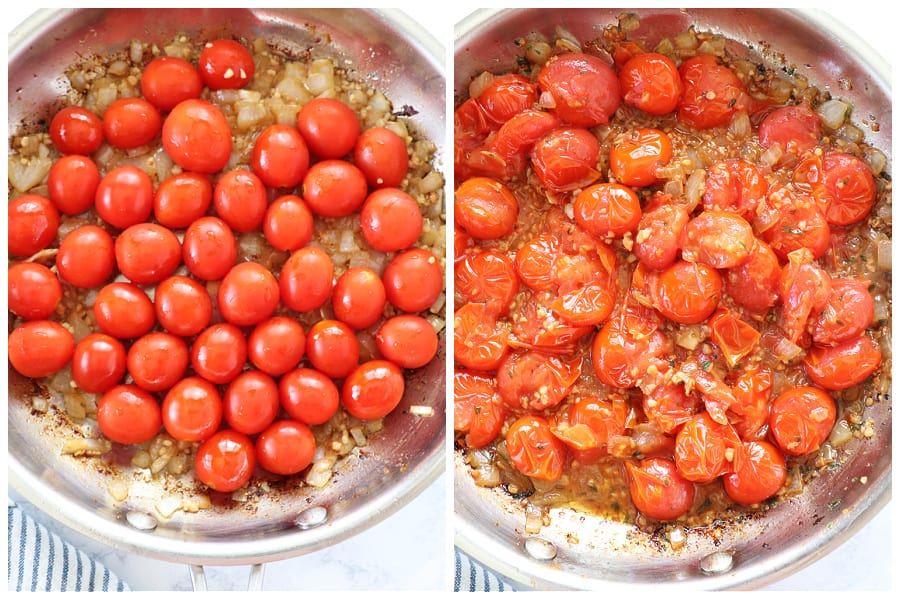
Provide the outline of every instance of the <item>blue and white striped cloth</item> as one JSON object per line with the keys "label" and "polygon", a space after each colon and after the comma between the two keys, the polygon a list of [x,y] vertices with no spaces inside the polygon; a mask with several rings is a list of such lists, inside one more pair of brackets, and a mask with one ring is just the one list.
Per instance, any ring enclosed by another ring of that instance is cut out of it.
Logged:
{"label": "blue and white striped cloth", "polygon": [[455,559],[454,592],[492,592],[517,591],[510,583],[500,578],[493,572],[458,549],[454,547]]}
{"label": "blue and white striped cloth", "polygon": [[8,499],[8,590],[48,592],[55,591],[129,591],[127,584],[110,571],[105,566],[50,531],[21,510],[15,503]]}

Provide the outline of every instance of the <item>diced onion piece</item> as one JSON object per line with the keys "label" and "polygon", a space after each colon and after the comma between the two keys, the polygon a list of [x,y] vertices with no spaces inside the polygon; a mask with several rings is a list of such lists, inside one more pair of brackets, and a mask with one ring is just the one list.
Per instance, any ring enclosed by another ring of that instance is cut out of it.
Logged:
{"label": "diced onion piece", "polygon": [[843,125],[850,113],[851,109],[851,105],[843,100],[837,99],[832,99],[825,102],[818,107],[817,111],[822,120],[822,122],[828,129],[835,130]]}
{"label": "diced onion piece", "polygon": [[17,159],[11,156],[8,159],[8,182],[19,192],[23,193],[40,184],[49,171],[53,164],[53,160],[47,157],[35,157],[27,160]]}
{"label": "diced onion piece", "polygon": [[866,147],[864,151],[863,160],[870,168],[874,174],[880,174],[887,166],[887,159],[884,153],[879,149],[872,147]]}
{"label": "diced onion piece", "polygon": [[305,478],[306,483],[318,488],[324,487],[330,480],[332,476],[332,468],[336,460],[335,456],[328,456],[314,462]]}
{"label": "diced onion piece", "polygon": [[61,450],[61,454],[79,456],[85,455],[92,456],[98,456],[103,454],[111,449],[111,443],[105,439],[98,439],[70,438],[65,441]]}
{"label": "diced onion piece", "polygon": [[773,353],[782,363],[791,363],[803,353],[803,348],[794,343],[782,335],[774,344],[772,348]]}
{"label": "diced onion piece", "polygon": [[469,98],[478,98],[487,88],[492,82],[494,77],[493,74],[488,71],[484,71],[472,80],[469,85]]}
{"label": "diced onion piece", "polygon": [[693,171],[685,184],[685,195],[687,202],[687,207],[689,211],[693,211],[700,202],[705,190],[705,183],[706,171],[701,168]]}
{"label": "diced onion piece", "polygon": [[839,419],[835,424],[828,438],[828,442],[832,447],[837,448],[849,441],[852,437],[852,432],[847,421],[843,419]]}
{"label": "diced onion piece", "polygon": [[541,508],[530,503],[526,505],[525,516],[525,533],[536,534],[540,532],[543,525],[543,513]]}
{"label": "diced onion piece", "polygon": [[107,489],[112,498],[117,501],[121,501],[128,497],[129,491],[129,487],[126,482],[119,480],[112,480]]}
{"label": "diced onion piece", "polygon": [[169,518],[176,512],[182,508],[182,503],[181,499],[173,496],[166,496],[158,500],[155,507],[159,514],[165,518]]}
{"label": "diced onion piece", "polygon": [[409,410],[410,414],[417,416],[429,417],[435,414],[433,407],[425,405],[411,405]]}
{"label": "diced onion piece", "polygon": [[877,243],[877,264],[879,269],[888,272],[892,272],[892,241],[889,239],[885,240],[879,240]]}

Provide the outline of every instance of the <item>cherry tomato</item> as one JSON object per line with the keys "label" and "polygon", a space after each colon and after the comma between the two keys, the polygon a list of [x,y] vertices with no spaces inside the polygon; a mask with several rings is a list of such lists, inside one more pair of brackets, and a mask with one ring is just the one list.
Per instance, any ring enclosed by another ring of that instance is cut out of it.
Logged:
{"label": "cherry tomato", "polygon": [[263,431],[258,437],[255,444],[255,453],[257,462],[263,469],[279,475],[291,475],[301,472],[311,464],[315,453],[316,443],[314,435],[307,425],[297,421],[288,419],[275,422]]}
{"label": "cherry tomato", "polygon": [[636,231],[642,215],[639,198],[633,190],[619,183],[599,183],[582,190],[576,197],[574,207],[575,221],[585,230],[598,237],[621,237],[626,233]]}
{"label": "cherry tomato", "polygon": [[608,454],[607,445],[610,437],[625,435],[626,410],[624,401],[620,397],[612,400],[604,400],[594,397],[583,397],[567,405],[550,420],[552,433],[567,445],[574,458],[583,464],[589,464]]}
{"label": "cherry tomato", "polygon": [[707,319],[717,307],[721,296],[722,282],[721,277],[715,269],[701,262],[691,263],[680,259],[662,272],[659,276],[657,284],[652,290],[653,304],[667,319],[684,324],[698,323]]}
{"label": "cherry tomato", "polygon": [[308,145],[311,152],[318,157],[324,159],[344,157],[352,151],[360,135],[360,124],[356,112],[338,99],[321,97],[315,98],[303,105],[297,115],[297,128]]}
{"label": "cherry tomato", "polygon": [[312,366],[332,378],[340,379],[348,376],[358,366],[360,353],[359,342],[354,332],[346,325],[339,321],[326,319],[313,324],[307,333],[305,354]]}
{"label": "cherry tomato", "polygon": [[504,254],[495,250],[485,250],[475,253],[467,254],[455,264],[455,292],[465,302],[478,302],[486,304],[499,316],[504,316],[509,313],[510,306],[519,289],[519,282],[513,262]]}
{"label": "cherry tomato", "polygon": [[302,135],[294,128],[286,125],[274,124],[264,129],[255,140],[251,156],[251,164],[253,171],[267,186],[275,188],[293,188],[303,180],[309,168],[310,159],[309,151]]}
{"label": "cherry tomato", "polygon": [[212,185],[207,177],[197,173],[183,172],[171,176],[162,182],[159,186],[154,197],[154,215],[160,224],[171,229],[183,229],[189,227],[192,223],[206,214],[212,202]]}
{"label": "cherry tomato", "polygon": [[219,217],[223,220],[233,229],[239,232],[249,232],[259,227],[262,223],[268,204],[267,194],[265,185],[259,177],[252,172],[244,169],[234,169],[222,175],[216,183],[213,192],[213,203]]}
{"label": "cherry tomato", "polygon": [[109,224],[119,229],[124,229],[147,220],[153,209],[153,185],[149,175],[137,167],[130,165],[125,165],[113,169],[105,174],[101,180],[96,191],[95,200],[95,208],[99,216]]}
{"label": "cherry tomato", "polygon": [[[523,172],[525,167],[525,157],[536,143],[552,131],[561,127],[561,121],[554,115],[545,111],[530,109],[525,109],[501,125],[496,134],[485,148],[486,152],[480,152],[483,160],[497,162],[496,170],[500,173],[493,175],[499,179],[509,179]],[[487,168],[490,162],[480,166],[470,156],[467,165],[473,169],[483,169],[482,175],[492,176],[492,168]],[[588,166],[593,167],[596,161]],[[591,144],[590,139],[586,143]],[[548,164],[553,162],[549,159]]]}
{"label": "cherry tomato", "polygon": [[466,252],[467,249],[473,245],[472,238],[465,232],[456,225],[454,225],[454,259],[456,260],[462,258]]}
{"label": "cherry tomato", "polygon": [[45,319],[52,315],[62,298],[63,291],[59,279],[51,270],[42,264],[30,262],[24,262],[11,265],[8,270],[8,309],[15,314],[27,320]]}
{"label": "cherry tomato", "polygon": [[56,239],[60,220],[58,211],[51,201],[44,197],[33,194],[28,194],[18,197],[8,203],[8,250],[10,255],[26,257],[46,248]]}
{"label": "cherry tomato", "polygon": [[210,326],[203,330],[196,338],[191,348],[191,364],[198,375],[210,382],[217,384],[226,384],[231,382],[242,370],[247,358],[247,342],[241,330],[235,325],[228,323],[218,323]]}
{"label": "cherry tomato", "polygon": [[668,135],[661,130],[650,128],[636,128],[625,133],[610,150],[609,160],[611,170],[617,181],[625,185],[639,187],[648,186],[656,182],[658,169],[668,164],[672,157],[672,144]]}
{"label": "cherry tomato", "polygon": [[277,417],[280,406],[278,386],[272,377],[260,371],[253,370],[243,372],[234,379],[228,386],[223,397],[223,417],[230,427],[235,430],[247,435],[253,435],[261,432],[269,426]]}
{"label": "cherry tomato", "polygon": [[49,131],[50,139],[58,151],[63,154],[70,154],[89,155],[95,152],[103,142],[103,128],[101,119],[94,113],[82,107],[70,106],[62,109],[55,114],[51,120]]}
{"label": "cherry tomato", "polygon": [[733,462],[741,448],[741,442],[731,425],[719,423],[713,420],[707,412],[703,412],[693,417],[682,426],[677,435],[674,458],[678,472],[687,480],[697,482],[708,482],[731,470]]}
{"label": "cherry tomato", "polygon": [[178,381],[166,394],[162,404],[162,419],[166,432],[177,440],[194,442],[208,439],[217,431],[222,419],[222,400],[215,386],[204,378],[192,376]]}
{"label": "cherry tomato", "polygon": [[174,56],[160,56],[150,61],[143,69],[141,77],[141,92],[144,98],[161,111],[169,111],[182,101],[200,97],[203,85],[199,74],[192,64],[182,58]]}
{"label": "cherry tomato", "polygon": [[667,195],[665,200],[659,200],[647,205],[640,216],[633,244],[633,253],[639,259],[640,263],[651,269],[662,270],[673,264],[678,255],[682,230],[689,220],[689,213],[685,206],[673,203]]}
{"label": "cherry tomato", "polygon": [[188,349],[187,345],[182,338],[166,332],[151,332],[137,339],[128,350],[127,359],[127,369],[135,384],[148,391],[155,392],[167,390],[183,378],[189,362]]}
{"label": "cherry tomato", "polygon": [[822,258],[829,246],[831,230],[825,216],[813,199],[794,193],[782,186],[770,191],[768,198],[768,208],[773,212],[764,217],[771,220],[769,227],[760,233],[761,237],[782,260],[786,259],[789,253],[800,248],[808,248],[812,253],[814,258]]}
{"label": "cherry tomato", "polygon": [[784,453],[793,456],[799,456],[815,452],[829,436],[836,419],[836,408],[833,398],[822,389],[810,386],[796,386],[788,389],[775,398],[771,404],[769,420],[769,432],[774,441]]}
{"label": "cherry tomato", "polygon": [[435,356],[438,350],[439,340],[436,332],[431,324],[421,316],[404,314],[395,316],[387,320],[379,327],[375,337],[377,349],[382,356],[402,368],[414,369],[428,364]]}
{"label": "cherry tomato", "polygon": [[284,251],[292,251],[297,250],[308,244],[312,237],[314,229],[314,217],[305,202],[299,197],[295,195],[286,195],[278,198],[270,204],[266,210],[263,221],[263,230],[266,241],[276,249]]}
{"label": "cherry tomato", "polygon": [[636,464],[630,461],[625,463],[629,478],[629,489],[632,501],[639,511],[648,517],[661,520],[674,520],[687,512],[693,503],[695,492],[693,483],[685,479],[679,474],[673,461],[665,458],[655,457],[643,460]]}
{"label": "cherry tomato", "polygon": [[332,298],[332,306],[336,318],[353,329],[365,329],[375,324],[382,316],[386,302],[386,294],[383,282],[375,271],[367,267],[350,267],[337,280],[334,287]]}
{"label": "cherry tomato", "polygon": [[250,81],[255,73],[255,67],[252,55],[245,47],[236,41],[228,39],[216,39],[205,44],[198,61],[198,70],[203,83],[212,90],[244,88]]}
{"label": "cherry tomato", "polygon": [[53,374],[65,367],[73,356],[75,344],[72,334],[57,322],[46,320],[32,320],[24,323],[12,330],[8,337],[8,358],[13,367],[25,377],[38,378]]}
{"label": "cherry tomato", "polygon": [[708,211],[729,211],[734,212],[747,219],[752,219],[759,204],[765,197],[768,190],[768,185],[759,167],[742,159],[727,159],[715,163],[707,169],[703,199],[703,208]]}
{"label": "cherry tomato", "polygon": [[154,307],[152,302],[145,292],[139,287],[131,283],[115,282],[107,285],[100,289],[93,306],[93,312],[96,323],[104,332],[114,337],[122,339],[137,338],[149,332],[156,323]]}
{"label": "cherry tomato", "polygon": [[358,167],[347,161],[336,159],[327,159],[314,164],[303,179],[303,197],[312,212],[319,216],[335,218],[351,214],[361,207],[366,198],[368,190],[364,174]]}
{"label": "cherry tomato", "polygon": [[510,333],[497,323],[495,313],[484,304],[475,302],[464,305],[454,312],[454,358],[457,363],[471,369],[488,371],[498,368],[509,351],[508,338]]}
{"label": "cherry tomato", "polygon": [[649,422],[656,424],[665,433],[674,435],[679,426],[688,421],[698,412],[699,403],[695,395],[686,393],[684,385],[663,382],[656,385],[644,395],[642,406]]}
{"label": "cherry tomato", "polygon": [[124,444],[140,444],[151,440],[158,434],[162,425],[162,418],[159,403],[151,394],[135,385],[123,384],[109,389],[100,399],[97,405],[97,419],[99,427],[104,436],[114,442]]}
{"label": "cherry tomato", "polygon": [[830,390],[842,390],[862,382],[879,368],[882,360],[882,352],[869,335],[864,333],[832,346],[813,346],[804,357],[804,364],[807,374],[812,382]]}
{"label": "cherry tomato", "polygon": [[[522,302],[514,304],[509,318],[512,323],[511,332],[507,332],[504,328],[496,328],[497,334],[509,339],[504,344],[512,347],[529,349],[554,354],[569,354],[575,351],[580,339],[594,331],[594,326],[576,326],[563,319],[550,307],[559,300],[554,292],[548,291],[525,295]],[[487,315],[485,318],[496,319],[492,312],[485,311]]]}
{"label": "cherry tomato", "polygon": [[140,223],[127,228],[116,238],[115,245],[116,261],[120,272],[132,282],[142,285],[155,284],[170,276],[181,263],[182,249],[177,237],[170,229],[153,223]]}
{"label": "cherry tomato", "polygon": [[493,380],[490,376],[472,371],[456,370],[454,374],[454,430],[467,434],[465,440],[469,447],[480,448],[494,441],[500,433],[508,412],[500,402]]}
{"label": "cherry tomato", "polygon": [[870,282],[864,279],[844,278],[832,278],[830,284],[830,293],[827,303],[814,320],[812,332],[813,341],[820,345],[832,345],[849,339],[861,333],[872,323],[874,316],[874,300],[868,289]]}
{"label": "cherry tomato", "polygon": [[683,87],[683,92],[678,107],[678,119],[689,126],[699,129],[707,129],[724,125],[730,122],[736,112],[740,110],[747,110],[750,105],[750,98],[739,79],[728,67],[718,64],[716,57],[708,53],[687,59],[681,64],[680,71]]}
{"label": "cherry tomato", "polygon": [[743,443],[742,459],[739,464],[735,464],[735,470],[723,476],[723,483],[726,493],[735,501],[744,504],[755,504],[763,501],[775,495],[782,487],[786,481],[787,471],[784,457],[779,449],[766,441],[752,441]]}
{"label": "cherry tomato", "polygon": [[155,139],[160,132],[162,125],[162,118],[157,108],[145,99],[137,97],[118,98],[110,104],[103,115],[103,130],[104,136],[108,143],[117,148],[124,149],[138,148],[146,145]]}
{"label": "cherry tomato", "polygon": [[597,180],[600,176],[597,166],[600,150],[599,142],[591,132],[582,128],[559,128],[550,132],[533,145],[530,154],[535,174],[544,186],[554,192],[563,192],[585,187]]}
{"label": "cherry tomato", "polygon": [[98,167],[89,157],[73,154],[56,160],[47,175],[48,197],[60,212],[69,215],[75,215],[87,211],[94,203],[95,195],[101,179]]}
{"label": "cherry tomato", "polygon": [[164,120],[162,130],[162,144],[164,149],[174,162],[184,170],[207,174],[215,173],[222,170],[227,164],[231,156],[232,142],[230,127],[223,113],[210,102],[200,99],[189,99],[178,104]]}
{"label": "cherry tomato", "polygon": [[125,348],[121,342],[115,338],[102,333],[90,333],[79,341],[75,346],[71,365],[72,379],[79,388],[88,393],[105,393],[120,382],[126,372],[127,365],[126,352]]}
{"label": "cherry tomato", "polygon": [[334,267],[331,259],[325,251],[317,247],[308,246],[295,251],[284,264],[280,272],[279,280],[281,301],[290,308],[299,312],[311,311],[323,305],[331,294],[334,277]]}
{"label": "cherry tomato", "polygon": [[627,314],[623,311],[606,322],[593,339],[591,359],[594,369],[600,380],[609,385],[621,388],[629,388],[637,384],[647,371],[649,366],[669,354],[669,340],[663,333],[651,327],[646,331],[637,330],[629,324]]}
{"label": "cherry tomato", "polygon": [[536,102],[538,95],[537,89],[525,76],[517,74],[504,74],[492,77],[491,81],[479,95],[477,99],[488,119],[499,126],[523,110],[530,108]]}
{"label": "cherry tomato", "polygon": [[710,339],[719,347],[730,367],[734,368],[739,362],[756,348],[760,338],[760,333],[751,325],[724,308],[720,308],[709,320],[707,324],[710,332]]}
{"label": "cherry tomato", "polygon": [[317,370],[306,368],[292,370],[284,374],[279,383],[279,394],[281,405],[290,417],[308,425],[319,425],[328,422],[337,411],[340,403],[340,392],[331,378]]}
{"label": "cherry tomato", "polygon": [[764,369],[750,368],[740,373],[732,387],[733,394],[735,401],[729,407],[729,421],[742,439],[747,440],[758,438],[761,432],[764,436],[763,426],[768,422],[770,401],[773,384],[772,372]]}
{"label": "cherry tomato", "polygon": [[582,363],[580,358],[570,359],[535,351],[511,352],[497,369],[497,386],[500,396],[509,408],[520,411],[524,409],[535,411],[543,410],[557,405],[564,399],[581,374]]}
{"label": "cherry tomato", "polygon": [[217,307],[226,321],[239,326],[255,325],[271,316],[279,304],[279,283],[268,269],[256,262],[244,262],[234,266],[221,281],[217,294]]}
{"label": "cherry tomato", "polygon": [[829,204],[824,216],[831,225],[843,226],[853,224],[867,217],[875,202],[875,185],[871,170],[860,158],[844,153],[830,153],[825,155],[823,163],[824,167],[822,182]]}
{"label": "cherry tomato", "polygon": [[360,223],[363,236],[370,246],[383,252],[395,252],[411,246],[418,240],[422,230],[423,219],[416,199],[398,188],[380,188],[367,196],[360,213]]}
{"label": "cherry tomato", "polygon": [[724,269],[739,266],[747,259],[755,242],[755,237],[750,223],[735,213],[724,211],[704,211],[689,221],[684,228],[682,242],[682,258],[691,262],[700,262],[715,268]]}
{"label": "cherry tomato", "polygon": [[527,415],[519,418],[509,428],[505,437],[510,460],[517,470],[527,476],[546,481],[556,481],[561,477],[567,455],[566,445],[553,434],[549,423],[543,416]]}
{"label": "cherry tomato", "polygon": [[624,63],[619,73],[619,81],[623,96],[624,103],[654,115],[662,115],[672,112],[678,105],[683,88],[678,68],[672,60],[658,53],[648,52],[635,55]]}
{"label": "cherry tomato", "polygon": [[757,312],[764,312],[776,304],[778,300],[778,284],[781,272],[781,266],[776,255],[766,243],[756,238],[746,260],[741,264],[727,271],[724,280],[724,292],[741,305],[749,310]]}
{"label": "cherry tomato", "polygon": [[374,188],[387,187],[399,187],[405,178],[407,173],[409,160],[406,143],[398,134],[391,130],[383,127],[373,127],[362,132],[357,140],[353,150],[353,162],[362,171],[368,184]]}
{"label": "cherry tomato", "polygon": [[364,420],[372,420],[382,418],[394,410],[403,398],[405,383],[402,373],[398,367],[389,361],[381,360],[371,360],[361,364],[348,375],[342,387],[341,400],[344,407],[352,416]]}
{"label": "cherry tomato", "polygon": [[247,345],[248,356],[253,365],[265,373],[275,376],[281,375],[297,367],[304,355],[306,346],[306,334],[301,324],[291,318],[280,316],[273,316],[257,325],[249,335]]}
{"label": "cherry tomato", "polygon": [[484,177],[475,177],[465,181],[455,190],[454,215],[455,223],[475,239],[497,239],[512,234],[518,214],[518,201],[510,189],[502,183],[493,179]]}
{"label": "cherry tomato", "polygon": [[429,251],[419,248],[412,248],[395,256],[385,269],[382,279],[384,283],[387,300],[395,307],[406,312],[421,312],[431,307],[443,291],[443,274],[439,260]]}
{"label": "cherry tomato", "polygon": [[246,435],[234,430],[223,430],[213,434],[198,447],[194,463],[194,470],[198,479],[213,490],[220,492],[232,492],[241,488],[249,482],[256,464],[254,444]]}
{"label": "cherry tomato", "polygon": [[114,243],[112,237],[103,229],[94,225],[84,225],[69,233],[61,242],[56,258],[57,269],[60,277],[63,281],[81,288],[93,288],[98,287],[107,281],[113,273],[116,263]]}
{"label": "cherry tomato", "polygon": [[768,113],[760,123],[758,129],[759,143],[764,148],[769,148],[775,144],[780,146],[785,155],[779,162],[784,163],[786,157],[798,157],[804,153],[816,147],[821,137],[821,118],[805,102],[800,104],[780,107]]}
{"label": "cherry tomato", "polygon": [[782,302],[782,307],[777,321],[791,341],[796,343],[805,332],[810,315],[825,308],[830,296],[830,275],[814,262],[810,252],[804,248],[790,253],[788,264],[783,267],[779,283],[779,292]]}
{"label": "cherry tomato", "polygon": [[551,111],[564,121],[580,127],[588,128],[606,124],[621,104],[621,93],[618,78],[614,70],[599,58],[586,54],[573,52],[552,56],[543,67],[538,76],[538,84],[542,91],[550,94],[554,100]]}
{"label": "cherry tomato", "polygon": [[189,271],[198,278],[209,281],[221,280],[233,266],[237,257],[237,242],[229,226],[221,219],[209,216],[200,218],[191,224],[185,232],[182,247],[182,258]]}

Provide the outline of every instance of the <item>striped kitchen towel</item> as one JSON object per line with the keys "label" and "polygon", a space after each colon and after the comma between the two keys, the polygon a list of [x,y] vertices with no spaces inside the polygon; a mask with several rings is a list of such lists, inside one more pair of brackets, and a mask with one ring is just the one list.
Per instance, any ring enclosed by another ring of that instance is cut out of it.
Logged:
{"label": "striped kitchen towel", "polygon": [[454,548],[455,556],[454,592],[499,592],[516,590],[510,583],[500,578],[494,573],[481,564],[462,552],[458,548]]}
{"label": "striped kitchen towel", "polygon": [[101,564],[73,546],[23,512],[15,503],[8,499],[8,591],[129,591],[127,584]]}

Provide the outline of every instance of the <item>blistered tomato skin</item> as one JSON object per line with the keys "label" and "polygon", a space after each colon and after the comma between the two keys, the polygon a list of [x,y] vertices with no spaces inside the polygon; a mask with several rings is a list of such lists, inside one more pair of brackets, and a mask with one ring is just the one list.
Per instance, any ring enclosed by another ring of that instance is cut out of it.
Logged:
{"label": "blistered tomato skin", "polygon": [[457,188],[454,203],[454,215],[457,224],[474,238],[483,240],[501,238],[511,233],[518,215],[518,201],[506,185],[493,179],[484,177],[477,177],[468,180]]}
{"label": "blistered tomato skin", "polygon": [[552,111],[562,120],[577,126],[587,128],[607,124],[621,103],[621,93],[618,78],[614,70],[600,59],[591,55],[579,53],[568,53],[552,57],[543,67],[538,76],[538,84],[542,91],[550,93],[556,102]]}
{"label": "blistered tomato skin", "polygon": [[523,416],[514,422],[510,427],[506,435],[507,447],[511,461],[519,471],[526,475],[546,481],[556,481],[561,477],[567,454],[566,445],[552,434],[549,423],[541,416]]}
{"label": "blistered tomato skin", "polygon": [[673,520],[686,513],[693,503],[695,492],[693,484],[679,475],[673,461],[662,458],[648,458],[636,464],[631,462],[625,463],[629,476],[631,498],[638,510],[652,518],[663,520]]}

